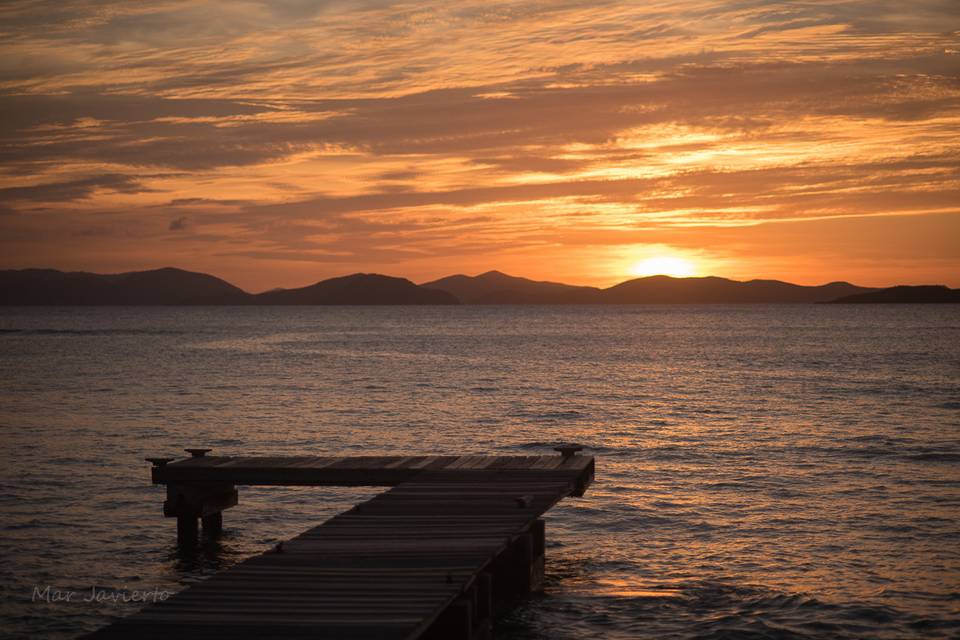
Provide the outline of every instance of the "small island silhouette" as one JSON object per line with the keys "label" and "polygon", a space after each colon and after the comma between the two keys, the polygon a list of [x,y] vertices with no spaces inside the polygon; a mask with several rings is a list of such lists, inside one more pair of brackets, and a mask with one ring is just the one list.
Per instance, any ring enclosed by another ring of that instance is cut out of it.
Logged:
{"label": "small island silhouette", "polygon": [[931,304],[960,303],[960,289],[951,289],[943,285],[906,286],[901,285],[879,290],[845,296],[832,301],[831,304]]}
{"label": "small island silhouette", "polygon": [[960,303],[960,291],[940,285],[900,286],[883,289],[861,287],[843,281],[816,286],[803,286],[775,280],[738,281],[719,277],[686,277],[654,276],[632,279],[605,289],[533,280],[491,271],[476,276],[456,275],[418,285],[407,279],[377,274],[360,273],[323,280],[305,287],[249,293],[215,276],[168,267],[162,269],[106,275],[84,272],[66,272],[50,269],[0,270],[0,305],[136,305],[442,305],[621,304],[882,303]]}

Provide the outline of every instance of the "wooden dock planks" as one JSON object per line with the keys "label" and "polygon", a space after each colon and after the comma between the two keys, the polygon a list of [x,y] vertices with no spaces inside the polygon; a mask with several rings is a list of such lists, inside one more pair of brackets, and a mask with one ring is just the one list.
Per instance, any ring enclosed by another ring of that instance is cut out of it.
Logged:
{"label": "wooden dock planks", "polygon": [[539,456],[511,457],[451,456],[427,458],[421,457],[309,458],[244,458],[198,457],[154,468],[154,481],[169,484],[255,484],[364,485],[396,484],[390,489],[285,542],[276,549],[247,560],[138,613],[91,634],[88,638],[178,638],[342,638],[347,639],[488,638],[494,608],[537,587],[543,571],[543,521],[538,518],[566,495],[581,494],[593,477],[594,460],[585,456]]}

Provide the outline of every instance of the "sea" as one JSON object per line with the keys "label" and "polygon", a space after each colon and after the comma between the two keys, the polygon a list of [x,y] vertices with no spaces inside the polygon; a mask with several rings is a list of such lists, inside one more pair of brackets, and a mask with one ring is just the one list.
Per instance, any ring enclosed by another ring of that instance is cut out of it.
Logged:
{"label": "sea", "polygon": [[224,539],[193,554],[177,551],[174,521],[162,517],[163,488],[151,485],[147,456],[183,456],[184,447],[211,447],[214,455],[551,454],[556,443],[577,442],[597,459],[597,479],[584,498],[568,498],[547,514],[546,588],[497,622],[497,639],[735,639],[960,638],[960,306],[956,305],[709,305],[701,306],[221,307],[148,307],[0,308],[0,635],[5,638],[74,638],[142,607],[121,597],[87,602],[91,594],[173,593],[304,531],[379,489],[241,487],[238,506],[225,512]]}

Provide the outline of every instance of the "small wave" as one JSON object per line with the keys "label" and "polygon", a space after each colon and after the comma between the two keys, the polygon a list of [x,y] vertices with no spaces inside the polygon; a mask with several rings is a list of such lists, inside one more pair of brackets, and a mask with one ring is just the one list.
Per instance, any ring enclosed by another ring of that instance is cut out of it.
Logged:
{"label": "small wave", "polygon": [[548,411],[544,412],[524,411],[520,411],[509,414],[512,417],[519,417],[537,420],[573,420],[586,417],[586,414],[575,410],[567,411]]}
{"label": "small wave", "polygon": [[723,482],[718,482],[706,484],[702,487],[706,490],[716,490],[720,491],[729,490],[740,492],[741,491],[757,490],[757,486],[752,483],[747,483],[732,481],[721,481]]}
{"label": "small wave", "polygon": [[930,462],[960,462],[960,453],[946,452],[926,452],[917,454],[903,455],[904,459],[917,461]]}
{"label": "small wave", "polygon": [[532,450],[551,449],[559,444],[557,442],[535,441],[531,442],[509,445],[505,445],[501,448],[509,449]]}
{"label": "small wave", "polygon": [[186,331],[178,330],[156,329],[0,329],[0,333],[19,333],[25,335],[104,336],[148,336],[171,335],[186,335]]}
{"label": "small wave", "polygon": [[840,442],[870,442],[879,443],[887,445],[908,444],[910,440],[906,438],[898,437],[893,437],[888,435],[878,434],[870,434],[840,439]]}
{"label": "small wave", "polygon": [[656,447],[649,447],[641,449],[640,453],[644,456],[657,461],[685,460],[689,461],[702,460],[712,456],[709,453],[704,451],[700,448],[687,446],[673,445],[665,445]]}

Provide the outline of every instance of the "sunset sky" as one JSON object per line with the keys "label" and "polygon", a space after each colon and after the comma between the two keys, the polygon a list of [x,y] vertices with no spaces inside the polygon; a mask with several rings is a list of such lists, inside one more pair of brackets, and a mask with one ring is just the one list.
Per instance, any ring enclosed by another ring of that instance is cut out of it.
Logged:
{"label": "sunset sky", "polygon": [[419,282],[455,273],[502,272],[579,284],[608,285],[657,270],[693,275],[777,278],[810,285],[841,279],[864,285],[960,283],[960,6],[956,0],[789,2],[672,0],[641,2],[498,2],[280,1],[6,2],[0,7],[0,268],[42,267],[107,272],[174,266],[211,273],[252,291],[305,284],[359,270],[403,276]]}

